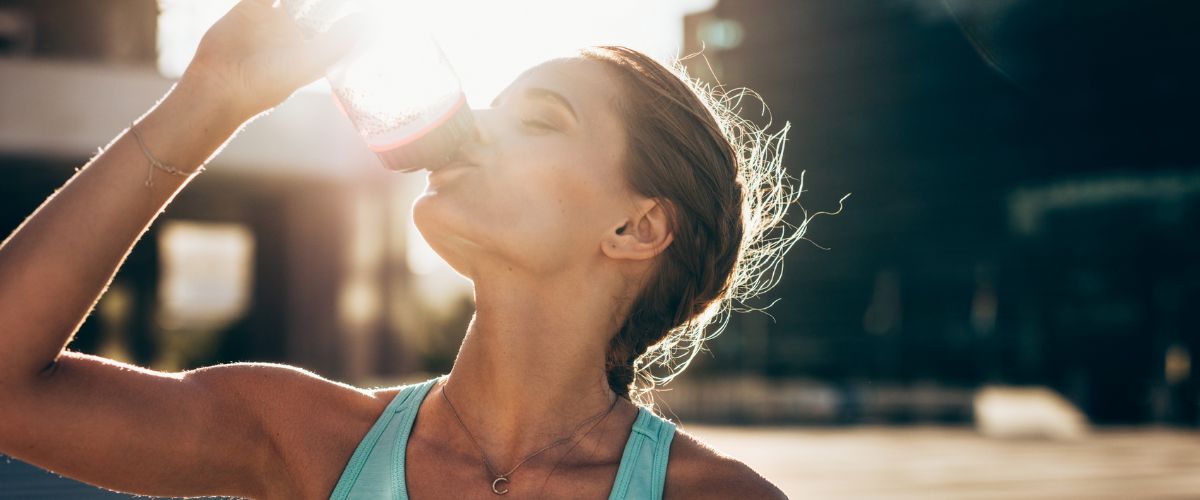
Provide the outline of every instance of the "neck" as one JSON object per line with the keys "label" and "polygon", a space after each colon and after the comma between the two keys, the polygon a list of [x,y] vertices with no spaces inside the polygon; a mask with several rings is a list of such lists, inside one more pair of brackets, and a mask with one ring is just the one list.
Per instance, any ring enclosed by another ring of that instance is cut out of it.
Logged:
{"label": "neck", "polygon": [[[617,326],[612,322],[616,306],[610,289],[602,286],[581,287],[578,283],[597,283],[584,277],[570,277],[552,282],[514,279],[509,274],[502,281],[475,278],[476,311],[444,388],[469,431],[498,468],[509,469],[524,456],[568,435],[590,417],[606,411],[617,397],[609,387],[604,365],[608,340]],[[589,428],[590,422],[579,431],[580,436]],[[618,402],[614,414],[626,404]]]}

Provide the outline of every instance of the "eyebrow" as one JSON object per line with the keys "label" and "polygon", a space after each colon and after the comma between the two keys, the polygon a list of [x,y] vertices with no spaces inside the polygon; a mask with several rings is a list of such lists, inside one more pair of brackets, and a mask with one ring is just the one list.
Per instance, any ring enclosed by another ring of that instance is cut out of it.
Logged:
{"label": "eyebrow", "polygon": [[548,100],[557,103],[564,108],[571,114],[572,118],[578,121],[578,115],[568,99],[561,94],[548,89],[536,87],[531,87],[524,92],[527,96],[544,100]]}
{"label": "eyebrow", "polygon": [[[575,121],[579,120],[578,115],[568,99],[561,94],[550,89],[539,87],[531,87],[524,90],[524,95],[530,98],[549,101],[557,104],[566,109]],[[496,107],[501,101],[505,93],[502,93],[495,98],[491,104],[492,107]]]}

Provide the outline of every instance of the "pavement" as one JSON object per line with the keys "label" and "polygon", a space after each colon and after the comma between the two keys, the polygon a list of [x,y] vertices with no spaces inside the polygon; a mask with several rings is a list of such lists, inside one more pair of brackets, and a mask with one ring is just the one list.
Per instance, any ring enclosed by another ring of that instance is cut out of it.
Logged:
{"label": "pavement", "polygon": [[983,437],[970,427],[954,428],[939,427],[753,428],[708,427],[686,425],[686,430],[721,451],[744,461],[795,499],[1122,499],[1200,499],[1200,432],[1157,428],[1099,429],[1076,441],[1008,440]]}
{"label": "pavement", "polygon": [[[1097,499],[1200,499],[1200,431],[1159,428],[1099,429],[1075,441],[1006,440],[983,437],[968,427],[854,427],[832,428],[790,427],[745,427],[687,425],[682,428],[721,451],[742,460],[786,492],[791,499]],[[46,472],[25,464],[0,457],[0,499],[43,500],[127,499],[132,497],[106,492]]]}

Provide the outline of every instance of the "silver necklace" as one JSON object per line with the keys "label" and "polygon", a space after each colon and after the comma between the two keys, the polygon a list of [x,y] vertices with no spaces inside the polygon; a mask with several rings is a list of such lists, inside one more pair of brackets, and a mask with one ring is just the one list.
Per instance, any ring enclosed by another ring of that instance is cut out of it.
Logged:
{"label": "silver necklace", "polygon": [[618,397],[614,398],[608,409],[584,420],[578,425],[565,437],[553,442],[526,456],[507,472],[502,474],[496,472],[495,468],[488,459],[483,449],[474,436],[469,430],[462,418],[448,396],[447,386],[443,385],[441,393],[443,398],[451,409],[461,427],[478,450],[485,466],[493,478],[491,486],[493,494],[502,495],[508,493],[509,489],[505,485],[509,483],[512,475],[515,471],[530,459],[552,448],[563,444],[571,440],[578,431],[589,422],[607,416],[615,407]]}

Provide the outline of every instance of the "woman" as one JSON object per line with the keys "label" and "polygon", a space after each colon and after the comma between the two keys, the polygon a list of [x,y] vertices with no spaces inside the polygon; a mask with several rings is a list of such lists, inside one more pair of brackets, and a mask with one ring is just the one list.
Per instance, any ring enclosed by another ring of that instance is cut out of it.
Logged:
{"label": "woman", "polygon": [[708,325],[723,318],[730,300],[770,285],[759,280],[797,236],[762,238],[779,226],[794,193],[771,153],[783,136],[764,137],[704,103],[680,78],[639,53],[619,48],[599,48],[530,69],[501,94],[492,108],[477,111],[478,135],[458,155],[465,168],[430,174],[428,189],[413,206],[414,221],[432,247],[475,286],[477,309],[451,373],[418,385],[365,391],[278,364],[234,364],[166,374],[63,350],[138,237],[172,198],[239,127],[315,79],[353,43],[354,27],[345,22],[315,40],[304,42],[288,17],[268,0],[244,0],[210,29],[182,79],[165,97],[39,208],[0,249],[0,452],[102,487],[139,494],[169,496],[223,495],[256,498],[597,498],[780,498],[781,492],[742,463],[721,455],[639,405],[651,363],[685,367]]}

